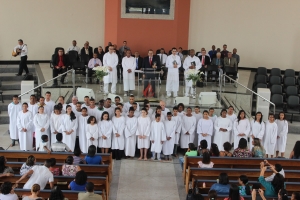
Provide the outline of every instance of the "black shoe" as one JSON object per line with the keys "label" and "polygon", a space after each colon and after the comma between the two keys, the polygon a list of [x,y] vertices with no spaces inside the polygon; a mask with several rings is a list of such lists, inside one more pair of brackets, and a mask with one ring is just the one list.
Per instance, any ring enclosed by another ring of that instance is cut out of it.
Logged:
{"label": "black shoe", "polygon": [[17,76],[21,76],[23,74],[14,74]]}

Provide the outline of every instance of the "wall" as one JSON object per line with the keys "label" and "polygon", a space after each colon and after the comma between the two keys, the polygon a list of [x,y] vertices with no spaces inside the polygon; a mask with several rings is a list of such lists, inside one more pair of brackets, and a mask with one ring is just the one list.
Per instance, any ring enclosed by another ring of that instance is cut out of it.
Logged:
{"label": "wall", "polygon": [[[148,49],[152,48],[155,51],[162,47],[168,51],[173,47],[177,47],[177,48],[181,46],[185,49],[188,45],[189,16],[190,8],[190,0],[176,0],[175,7],[175,13],[174,20],[162,20],[140,19],[135,19],[121,18],[121,0],[106,0],[106,8],[105,31],[105,43],[106,45],[109,41],[118,45],[118,49],[122,44],[125,39],[132,51],[139,51],[142,56],[147,56]],[[117,8],[112,10],[111,8]]]}
{"label": "wall", "polygon": [[[79,47],[83,47],[84,41],[89,41],[92,47],[103,45],[104,39],[104,22],[105,14],[104,10],[105,6],[105,0],[50,0],[52,1],[42,0],[38,1],[34,0],[18,1],[0,0],[0,60],[10,60],[13,47],[17,45],[17,40],[21,38],[28,45],[29,55],[29,60],[49,60],[54,51],[55,47],[61,46],[66,49],[72,44],[72,40],[75,39]],[[12,58],[14,61],[20,58]]]}
{"label": "wall", "polygon": [[216,1],[191,0],[189,43],[189,48],[194,48],[198,50],[203,47],[209,50],[213,44],[221,48],[225,42],[231,51],[234,47],[238,49],[238,53],[241,57],[240,66],[247,67],[255,67],[264,66],[268,68],[278,67],[282,69],[293,68],[299,71],[299,65],[298,61],[299,55],[298,49],[300,42],[300,28],[299,24],[300,18],[299,12],[300,0],[278,1],[267,0],[261,1],[262,0],[242,1],[238,0]]}

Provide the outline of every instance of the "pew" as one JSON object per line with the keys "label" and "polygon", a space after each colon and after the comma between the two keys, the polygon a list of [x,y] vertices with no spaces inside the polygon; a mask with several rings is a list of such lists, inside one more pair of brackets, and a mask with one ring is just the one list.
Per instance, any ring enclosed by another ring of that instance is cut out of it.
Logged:
{"label": "pew", "polygon": [[[260,169],[240,169],[220,168],[196,168],[188,167],[185,184],[186,190],[187,192],[189,188],[189,182],[193,179],[191,178],[199,179],[203,179],[216,180],[221,172],[226,172],[230,178],[230,179],[237,180],[241,174],[245,175],[248,177],[249,181],[257,181],[260,174]],[[285,181],[288,182],[299,182],[300,180],[300,171],[298,170],[285,170]],[[265,172],[265,177],[269,176],[273,173],[270,169]]]}
{"label": "pew", "polygon": [[[70,200],[77,200],[78,198],[78,193],[82,191],[80,191],[62,190],[63,193],[65,198],[68,198]],[[16,188],[14,191],[18,196],[20,200],[21,200],[23,195],[27,196],[31,195],[31,191],[27,189],[22,189]],[[39,196],[45,198],[43,199],[48,199],[50,195],[51,191],[52,190],[41,190],[39,194]],[[108,198],[106,198],[105,193],[104,193],[101,191],[94,191],[94,193],[101,195],[102,195],[103,200],[108,200]]]}
{"label": "pew", "polygon": [[[261,158],[246,158],[224,157],[211,157],[211,160],[214,164],[214,168],[228,168],[255,169],[260,169],[260,163],[265,159]],[[284,170],[295,170],[299,168],[300,164],[300,160],[296,159],[272,158],[274,159],[266,159],[272,164],[280,163],[282,166]],[[202,160],[202,157],[196,156],[185,156],[184,160],[185,159],[183,167],[183,180],[185,181],[186,170],[190,167],[198,167],[198,162]]]}
{"label": "pew", "polygon": [[[224,198],[228,198],[228,195],[218,195],[217,198],[217,200],[223,200]],[[252,200],[252,196],[250,195],[248,196],[244,196],[242,197],[246,200]],[[274,196],[276,197],[268,197],[265,199],[272,200],[277,200],[278,198],[278,196]],[[202,195],[204,198],[204,200],[209,200],[208,195],[209,194],[202,194]],[[289,199],[291,198],[289,195]]]}

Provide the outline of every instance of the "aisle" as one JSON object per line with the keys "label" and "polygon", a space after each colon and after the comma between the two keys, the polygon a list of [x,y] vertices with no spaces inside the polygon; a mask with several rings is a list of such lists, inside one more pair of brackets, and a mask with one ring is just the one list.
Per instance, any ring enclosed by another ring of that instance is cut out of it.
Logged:
{"label": "aisle", "polygon": [[157,199],[155,200],[166,199],[179,200],[178,190],[177,185],[174,166],[173,162],[168,163],[154,162],[150,161],[126,160],[125,159],[121,161],[117,194],[117,200],[150,200]]}

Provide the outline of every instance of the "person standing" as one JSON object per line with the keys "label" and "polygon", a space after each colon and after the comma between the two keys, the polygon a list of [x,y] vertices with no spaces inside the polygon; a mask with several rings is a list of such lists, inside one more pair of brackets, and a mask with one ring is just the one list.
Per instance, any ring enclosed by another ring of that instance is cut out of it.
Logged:
{"label": "person standing", "polygon": [[26,73],[25,76],[30,73],[29,72],[27,65],[27,59],[28,49],[26,44],[24,44],[22,39],[20,39],[18,40],[18,44],[15,48],[14,46],[14,52],[16,52],[18,56],[19,54],[21,59],[19,65],[19,70],[17,74],[15,75],[17,76],[21,76],[23,72],[24,69]]}
{"label": "person standing", "polygon": [[[87,125],[88,120],[90,116],[88,114],[87,108],[85,107],[84,106],[81,110],[81,114],[76,116],[78,120],[78,127],[76,132],[77,132],[76,136],[78,136],[79,140],[79,144],[81,152],[83,153],[87,153],[88,151],[88,147],[90,146],[87,141],[86,131]],[[95,146],[97,146],[96,144]]]}
{"label": "person standing", "polygon": [[214,143],[218,146],[220,151],[224,151],[223,144],[230,141],[230,133],[232,129],[232,121],[226,116],[227,112],[226,109],[222,109],[221,114],[221,116],[217,118],[214,124],[215,132],[214,139]]}
{"label": "person standing", "polygon": [[145,107],[141,110],[141,114],[139,118],[138,119],[137,129],[136,134],[138,138],[137,142],[137,146],[139,150],[140,148],[140,155],[139,160],[142,160],[144,156],[144,160],[147,160],[147,152],[150,145],[150,131],[151,121],[150,117],[147,116],[148,113]]}
{"label": "person standing", "polygon": [[266,123],[265,128],[265,133],[263,141],[263,145],[266,151],[266,157],[267,159],[270,154],[272,159],[273,157],[276,146],[277,137],[278,131],[278,127],[276,123],[275,122],[275,118],[274,114],[269,114],[269,119]]}
{"label": "person standing", "polygon": [[201,145],[200,144],[200,141],[205,140],[207,141],[208,147],[206,148],[210,149],[211,143],[211,138],[213,134],[214,124],[213,126],[213,121],[210,119],[209,118],[208,114],[209,114],[207,110],[206,110],[204,111],[203,112],[203,118],[199,119],[197,126],[197,131],[198,137],[197,146]]}
{"label": "person standing", "polygon": [[121,112],[120,108],[115,108],[115,116],[112,118],[113,126],[112,142],[113,158],[116,158],[116,160],[121,160],[121,158],[122,158],[125,146],[124,132],[125,126],[125,119],[122,115],[121,117]]}
{"label": "person standing", "polygon": [[73,151],[74,151],[75,145],[76,135],[76,131],[78,127],[78,120],[75,115],[70,105],[69,104],[66,108],[66,114],[63,115],[61,121],[62,121],[60,130],[62,131],[63,135],[63,142]]}
{"label": "person standing", "polygon": [[258,138],[259,139],[261,144],[263,144],[262,140],[265,132],[265,123],[263,121],[263,116],[261,112],[257,112],[255,115],[255,119],[251,121],[251,125],[250,140],[250,149],[251,151],[253,146],[252,141],[256,138]]}
{"label": "person standing", "polygon": [[107,76],[104,76],[104,90],[106,95],[107,93],[108,95],[109,91],[108,87],[109,83],[112,83],[111,89],[111,93],[113,93],[113,95],[116,91],[116,84],[118,80],[117,77],[117,73],[118,57],[116,53],[114,53],[114,46],[111,45],[109,48],[109,52],[106,53],[103,57],[103,65],[108,67],[108,69],[109,71]]}
{"label": "person standing", "polygon": [[135,156],[136,142],[136,133],[138,124],[137,123],[137,117],[134,116],[134,109],[132,106],[129,110],[128,116],[126,116],[126,121],[124,133],[125,137],[125,156],[133,157]]}
{"label": "person standing", "polygon": [[240,110],[238,114],[237,118],[234,123],[233,127],[234,143],[234,149],[238,148],[238,145],[241,138],[243,138],[247,140],[249,134],[251,129],[250,123],[248,119],[246,117],[245,112],[244,110]]}
{"label": "person standing", "polygon": [[130,91],[136,90],[135,89],[135,72],[136,64],[135,60],[131,55],[131,51],[129,50],[126,51],[126,56],[122,58],[123,75],[124,93],[124,95],[125,97],[129,95]]}
{"label": "person standing", "polygon": [[182,127],[181,131],[180,144],[181,148],[185,149],[186,151],[188,148],[188,144],[194,142],[194,135],[196,127],[196,119],[192,114],[192,110],[189,106],[186,110],[188,112],[182,118]]}
{"label": "person standing", "polygon": [[286,149],[287,136],[288,132],[288,123],[286,119],[285,118],[285,113],[280,111],[278,119],[276,119],[275,123],[277,124],[278,128],[277,140],[276,145],[276,157],[278,157],[280,151],[281,155],[279,156],[284,157],[284,153]]}
{"label": "person standing", "polygon": [[50,120],[50,132],[51,130],[50,136],[51,134],[50,138],[51,144],[55,143],[56,139],[56,135],[59,133],[61,133],[60,126],[61,128],[61,118],[63,115],[61,114],[61,110],[59,106],[57,104],[54,108],[54,113],[51,115]]}
{"label": "person standing", "polygon": [[12,141],[12,144],[9,146],[15,146],[15,141],[19,139],[18,132],[18,128],[16,123],[13,122],[17,121],[17,118],[19,113],[22,109],[22,106],[20,102],[19,104],[19,100],[17,95],[14,95],[13,98],[13,102],[12,102],[8,105],[8,109],[9,121],[10,121],[9,125],[9,129],[10,137]]}
{"label": "person standing", "polygon": [[32,114],[29,110],[28,112],[28,105],[27,103],[23,103],[22,107],[22,111],[19,112],[17,119],[17,125],[19,132],[19,136],[20,150],[25,150],[23,151],[32,150],[33,138],[33,134],[32,136],[33,130],[32,132],[33,125],[32,127],[33,118]]}
{"label": "person standing", "polygon": [[177,50],[174,46],[172,49],[172,54],[167,57],[166,66],[168,69],[167,81],[166,86],[167,97],[171,97],[171,92],[173,92],[173,97],[177,97],[177,93],[179,89],[179,67],[181,67],[181,60],[179,56],[177,54],[176,56]]}
{"label": "person standing", "polygon": [[152,156],[151,160],[155,160],[155,154],[157,154],[157,160],[161,160],[160,154],[162,150],[163,144],[166,139],[166,135],[164,126],[163,122],[160,121],[160,114],[156,114],[155,117],[155,121],[154,121],[151,123],[150,134],[151,148]]}
{"label": "person standing", "polygon": [[109,148],[111,148],[111,141],[113,129],[113,124],[111,120],[109,118],[109,113],[105,111],[102,114],[101,118],[98,123],[99,133],[98,147],[101,148],[101,153],[108,153]]}
{"label": "person standing", "polygon": [[127,41],[123,41],[123,47],[122,45],[119,49],[119,53],[122,58],[124,56],[124,52],[125,54],[127,50],[130,50],[130,47],[127,46]]}
{"label": "person standing", "polygon": [[169,112],[167,114],[167,120],[163,121],[165,130],[166,138],[165,142],[163,144],[163,153],[165,157],[165,160],[172,160],[171,154],[172,155],[173,153],[175,140],[176,122],[177,121],[172,120],[172,114],[173,113]]}
{"label": "person standing", "polygon": [[[44,113],[44,107],[40,106],[38,110],[40,112],[34,116],[33,121],[33,122],[35,129],[36,147],[39,147],[36,145],[39,145],[41,140],[41,136],[44,135],[45,135],[49,136],[49,129],[50,121],[50,117],[48,117],[48,115]],[[51,144],[50,142],[48,143]],[[49,138],[50,141],[50,137]]]}

